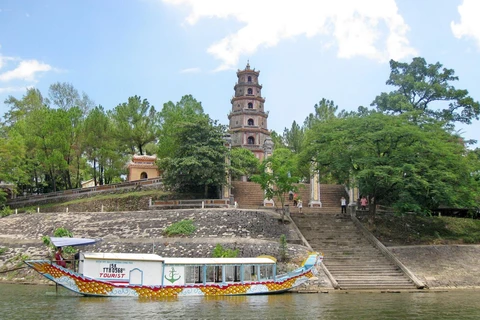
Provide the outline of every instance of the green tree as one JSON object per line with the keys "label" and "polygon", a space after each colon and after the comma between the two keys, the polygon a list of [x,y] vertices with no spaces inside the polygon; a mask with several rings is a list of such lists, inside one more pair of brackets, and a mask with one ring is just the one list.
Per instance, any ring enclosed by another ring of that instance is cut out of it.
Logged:
{"label": "green tree", "polygon": [[288,149],[297,154],[301,152],[304,138],[304,132],[303,128],[299,126],[296,122],[297,121],[293,121],[292,125],[290,130],[286,128],[284,130],[283,139]]}
{"label": "green tree", "polygon": [[38,89],[34,88],[28,88],[26,94],[20,100],[10,95],[4,102],[10,108],[4,116],[6,124],[10,127],[19,121],[24,120],[31,111],[38,109],[43,107],[49,103],[48,99],[44,99],[41,93]]}
{"label": "green tree", "polygon": [[460,122],[470,124],[472,119],[478,119],[480,112],[480,104],[468,95],[468,91],[455,88],[451,83],[458,80],[453,69],[443,68],[442,64],[438,63],[432,64],[427,64],[424,58],[415,57],[410,64],[398,62],[393,60],[390,61],[391,72],[386,84],[391,85],[398,88],[390,93],[381,93],[372,103],[379,111],[390,114],[400,114],[414,111],[418,114],[422,115],[449,123],[454,122]]}
{"label": "green tree", "polygon": [[472,205],[471,199],[478,189],[471,176],[472,168],[470,160],[465,156],[466,150],[465,146],[459,138],[443,128],[440,122],[433,121],[419,126],[410,122],[410,116],[393,116],[377,113],[341,119],[317,124],[307,134],[308,151],[302,156],[316,160],[319,170],[324,174],[329,173],[340,183],[347,183],[352,176],[358,184],[361,193],[370,196],[374,202],[373,211],[376,204],[392,205],[403,211],[414,211],[420,213],[426,213],[443,205],[464,207]]}
{"label": "green tree", "polygon": [[179,146],[177,142],[177,137],[183,123],[195,122],[199,119],[208,119],[208,116],[204,112],[201,103],[190,95],[186,95],[181,98],[181,100],[175,104],[170,101],[164,104],[162,109],[159,113],[159,121],[160,125],[158,147],[158,158],[160,159],[168,157],[175,153]]}
{"label": "green tree", "polygon": [[84,129],[85,142],[86,146],[85,151],[86,156],[92,165],[92,175],[95,185],[101,185],[109,183],[116,177],[120,176],[125,162],[119,149],[119,144],[114,137],[111,118],[109,119],[102,106],[97,106],[90,111],[85,120]]}
{"label": "green tree", "polygon": [[58,109],[51,109],[47,107],[43,107],[30,113],[26,121],[27,133],[33,140],[35,151],[35,159],[42,169],[45,175],[45,180],[48,184],[49,190],[56,191],[60,188],[65,188],[66,182],[62,175],[68,168],[67,158],[70,151],[70,147],[68,137],[72,125],[66,110]]}
{"label": "green tree", "polygon": [[241,148],[234,148],[230,151],[231,167],[231,174],[233,180],[239,180],[244,175],[248,180],[254,174],[258,173],[258,167],[260,163],[259,161],[251,151],[247,149]]}
{"label": "green tree", "polygon": [[120,104],[112,111],[109,114],[113,122],[114,133],[116,138],[124,148],[127,153],[132,154],[139,153],[137,154],[143,155],[145,145],[156,140],[158,135],[158,118],[157,113],[153,105],[151,106],[147,99],[142,100],[140,96],[128,97],[128,102]]}
{"label": "green tree", "polygon": [[226,183],[226,166],[225,161],[227,154],[227,149],[224,144],[224,139],[225,127],[218,124],[207,118],[201,118],[194,122],[183,123],[179,125],[179,130],[176,139],[178,146],[174,154],[170,157],[165,157],[160,161],[161,167],[165,169],[164,175],[164,181],[165,185],[180,192],[201,192],[203,188],[204,197],[208,197],[209,189],[214,188],[217,193],[220,187]]}
{"label": "green tree", "polygon": [[314,109],[315,113],[310,113],[307,117],[304,122],[304,127],[308,128],[312,127],[314,123],[318,121],[323,122],[333,119],[337,117],[338,107],[333,100],[329,100],[324,98],[317,104],[315,104]]}
{"label": "green tree", "polygon": [[252,176],[252,180],[260,185],[267,199],[276,199],[280,200],[283,214],[282,219],[284,218],[285,213],[285,209],[284,205],[286,197],[290,191],[294,192],[298,190],[297,184],[300,180],[297,174],[297,159],[290,149],[275,149],[272,155],[262,162],[259,170],[260,174]]}
{"label": "green tree", "polygon": [[270,136],[274,145],[274,148],[285,148],[287,147],[284,141],[284,137],[276,132],[274,131],[272,131]]}
{"label": "green tree", "polygon": [[0,181],[14,183],[25,183],[27,179],[27,174],[25,171],[25,160],[24,162],[26,151],[24,141],[22,137],[14,130],[8,130],[8,132],[4,126],[0,130]]}
{"label": "green tree", "polygon": [[75,106],[65,111],[70,125],[64,133],[70,150],[64,155],[67,162],[67,168],[64,173],[64,177],[65,183],[68,189],[77,188],[81,188],[81,167],[83,162],[81,158],[85,148],[84,140],[85,141],[83,126],[84,124],[84,117],[82,116],[82,112],[80,108]]}
{"label": "green tree", "polygon": [[65,82],[63,83],[57,82],[49,86],[49,94],[50,100],[54,106],[58,107],[59,109],[68,110],[74,107],[78,108],[81,112],[82,116],[87,114],[88,112],[95,104],[84,91],[81,96],[77,89],[71,84]]}

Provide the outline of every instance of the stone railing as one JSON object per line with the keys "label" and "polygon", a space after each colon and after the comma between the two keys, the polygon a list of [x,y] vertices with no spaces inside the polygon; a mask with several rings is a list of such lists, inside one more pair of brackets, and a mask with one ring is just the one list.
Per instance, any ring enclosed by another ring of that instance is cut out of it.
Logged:
{"label": "stone railing", "polygon": [[163,208],[163,209],[186,208],[226,208],[230,207],[230,199],[196,199],[194,200],[150,200],[149,207],[151,209],[158,209]]}
{"label": "stone railing", "polygon": [[108,191],[125,188],[131,188],[144,186],[148,185],[161,184],[163,179],[160,177],[156,177],[158,178],[145,179],[126,182],[115,184],[100,185],[92,187],[64,190],[60,191],[41,194],[18,196],[15,198],[8,201],[6,205],[15,205],[13,204],[32,202],[45,199],[48,199],[73,195],[93,193],[100,192]]}

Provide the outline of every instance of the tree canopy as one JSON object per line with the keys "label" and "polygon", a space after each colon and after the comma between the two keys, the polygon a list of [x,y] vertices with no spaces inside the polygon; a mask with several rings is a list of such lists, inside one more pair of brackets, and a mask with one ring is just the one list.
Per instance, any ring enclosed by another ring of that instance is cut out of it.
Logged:
{"label": "tree canopy", "polygon": [[158,116],[154,106],[149,103],[147,99],[142,100],[140,96],[128,97],[128,102],[120,104],[113,110],[109,114],[113,122],[113,131],[117,140],[124,146],[126,152],[133,154],[139,153],[138,154],[143,155],[145,146],[151,142],[156,141],[158,134]]}
{"label": "tree canopy", "polygon": [[230,168],[233,181],[234,180],[238,180],[245,176],[249,180],[254,174],[258,173],[258,169],[260,162],[250,150],[242,148],[233,148],[230,153],[230,158],[231,166]]}
{"label": "tree canopy", "polygon": [[478,120],[480,112],[480,104],[468,95],[468,90],[456,89],[451,83],[458,80],[453,69],[443,68],[443,65],[438,62],[434,64],[427,64],[424,58],[415,57],[410,64],[391,60],[390,62],[391,72],[386,84],[398,88],[390,93],[382,93],[371,103],[380,111],[389,114],[400,114],[415,111],[424,114],[428,117],[447,122],[458,122],[470,124],[473,118]]}
{"label": "tree canopy", "polygon": [[181,100],[175,104],[170,101],[164,104],[162,109],[159,113],[159,135],[161,138],[158,142],[158,155],[159,159],[171,156],[178,149],[177,137],[183,123],[201,121],[201,119],[206,119],[209,117],[204,112],[201,103],[196,100],[192,95],[186,95],[181,98]]}
{"label": "tree canopy", "polygon": [[435,209],[442,205],[454,207],[471,207],[479,186],[471,176],[473,162],[466,156],[466,149],[461,139],[445,130],[439,123],[433,122],[423,127],[413,124],[407,116],[392,116],[379,113],[333,120],[315,125],[307,134],[308,150],[302,155],[309,159],[314,159],[323,175],[330,174],[340,183],[347,185],[353,181],[357,184],[362,194],[371,196],[375,204],[391,205],[402,211],[410,211],[425,213]]}
{"label": "tree canopy", "polygon": [[252,176],[252,181],[258,183],[264,191],[266,199],[279,199],[283,210],[286,195],[290,192],[294,192],[298,190],[297,184],[299,181],[297,160],[294,153],[290,150],[285,148],[275,149],[272,155],[262,161],[259,170],[259,174]]}
{"label": "tree canopy", "polygon": [[201,192],[207,198],[210,192],[217,194],[222,186],[226,184],[226,164],[227,150],[224,139],[225,130],[224,126],[220,125],[213,121],[207,118],[200,118],[193,122],[184,122],[179,125],[176,140],[178,147],[170,157],[165,157],[160,160],[160,165],[165,171],[163,176],[165,185],[171,189],[180,192],[188,192],[192,193]]}

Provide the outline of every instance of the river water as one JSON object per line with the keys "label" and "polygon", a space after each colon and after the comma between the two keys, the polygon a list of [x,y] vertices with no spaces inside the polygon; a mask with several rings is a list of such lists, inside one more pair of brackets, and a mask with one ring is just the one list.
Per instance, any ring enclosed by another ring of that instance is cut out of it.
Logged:
{"label": "river water", "polygon": [[480,319],[480,291],[466,291],[398,293],[360,293],[356,292],[346,293],[308,294],[289,293],[277,295],[224,297],[211,298],[195,297],[186,297],[157,300],[146,299],[142,300],[127,298],[103,298],[83,297],[73,294],[61,287],[56,294],[54,286],[8,284],[0,284],[0,319],[370,319]]}

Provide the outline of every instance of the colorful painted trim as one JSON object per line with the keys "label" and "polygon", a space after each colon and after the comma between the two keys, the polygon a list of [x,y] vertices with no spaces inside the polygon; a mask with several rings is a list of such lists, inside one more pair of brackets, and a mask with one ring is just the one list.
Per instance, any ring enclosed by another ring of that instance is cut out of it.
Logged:
{"label": "colorful painted trim", "polygon": [[263,294],[276,293],[288,290],[304,283],[316,274],[316,269],[314,268],[282,281],[253,282],[246,284],[237,283],[227,284],[217,284],[182,286],[151,286],[117,285],[84,277],[68,269],[57,265],[45,260],[40,260],[36,261],[25,261],[26,264],[50,280],[74,292],[85,295],[92,296],[113,296],[150,298],[151,297],[168,297],[202,295],[207,296],[234,295]]}

